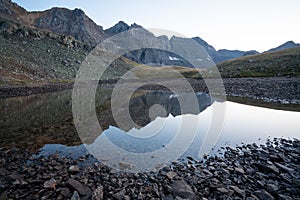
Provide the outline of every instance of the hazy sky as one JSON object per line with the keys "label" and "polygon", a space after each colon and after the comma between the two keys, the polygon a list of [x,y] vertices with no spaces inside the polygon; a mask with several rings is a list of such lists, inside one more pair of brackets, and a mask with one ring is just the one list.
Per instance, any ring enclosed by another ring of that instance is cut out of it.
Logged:
{"label": "hazy sky", "polygon": [[99,25],[103,26],[104,29],[109,28],[121,20],[129,24],[136,23],[146,28],[158,28],[167,29],[178,32],[188,37],[199,36],[217,49],[231,49],[264,51],[277,46],[287,41],[292,40],[298,43],[300,42],[300,0],[196,0],[108,0],[106,1],[86,0],[12,0],[30,11],[43,10],[53,7],[66,7],[71,9],[80,8]]}

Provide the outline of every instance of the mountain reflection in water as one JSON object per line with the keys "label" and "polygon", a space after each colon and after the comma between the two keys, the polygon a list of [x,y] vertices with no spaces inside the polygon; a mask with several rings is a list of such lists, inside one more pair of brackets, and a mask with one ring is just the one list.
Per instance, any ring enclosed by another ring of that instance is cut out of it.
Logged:
{"label": "mountain reflection in water", "polygon": [[[2,146],[19,146],[36,150],[47,144],[80,145],[81,141],[74,126],[72,108],[71,90],[67,90],[58,92],[38,94],[34,95],[0,99],[0,142]],[[149,109],[154,105],[161,105],[167,111],[160,116],[167,116],[170,112],[173,116],[180,114],[180,107],[176,98],[171,92],[153,91],[142,91],[131,100],[129,106],[130,113],[132,120],[135,124],[128,124],[127,131],[135,127],[142,127],[154,120],[158,116],[149,116]],[[117,126],[113,118],[110,106],[110,98],[112,91],[111,89],[98,88],[96,95],[96,111],[99,123],[104,131],[111,126]],[[212,103],[210,97],[204,93],[198,93],[197,97],[199,102],[199,111],[204,109]],[[89,142],[91,143],[102,133],[99,133]],[[189,95],[183,94],[187,102]],[[160,113],[155,113],[159,116]]]}
{"label": "mountain reflection in water", "polygon": [[[75,153],[73,148],[77,149],[75,152],[80,150],[86,154],[85,148],[90,149],[103,155],[102,160],[116,159],[120,155],[115,155],[112,150],[107,146],[103,147],[102,139],[107,138],[116,146],[125,151],[135,153],[149,153],[155,155],[155,150],[164,149],[168,150],[168,145],[176,135],[181,127],[182,120],[189,121],[198,121],[197,131],[193,140],[189,147],[181,157],[182,158],[189,156],[200,159],[199,152],[207,133],[210,128],[210,123],[213,113],[212,105],[197,115],[188,114],[180,115],[175,117],[170,114],[168,117],[159,117],[141,129],[134,128],[127,132],[116,127],[111,126],[100,135],[93,143],[72,147],[52,145],[46,145],[42,150],[40,155],[49,155],[59,150],[64,154],[68,153],[78,158],[79,155]],[[222,104],[226,106],[226,116],[223,124],[223,128],[215,145],[210,153],[211,155],[220,153],[218,150],[223,146],[230,146],[234,147],[243,143],[252,143],[263,144],[267,139],[271,139],[276,137],[299,138],[300,134],[300,128],[299,124],[300,118],[300,113],[296,112],[277,110],[245,105],[227,101],[225,102],[214,102],[213,105]],[[129,163],[140,162],[140,160],[127,160],[126,154],[121,158]],[[185,135],[192,134],[189,130],[187,125],[184,129],[180,130]],[[177,152],[169,151],[162,160],[168,161],[168,157]],[[147,138],[139,137],[143,135],[152,135],[153,136]],[[157,159],[154,155],[152,159]],[[183,140],[182,143],[187,142]]]}

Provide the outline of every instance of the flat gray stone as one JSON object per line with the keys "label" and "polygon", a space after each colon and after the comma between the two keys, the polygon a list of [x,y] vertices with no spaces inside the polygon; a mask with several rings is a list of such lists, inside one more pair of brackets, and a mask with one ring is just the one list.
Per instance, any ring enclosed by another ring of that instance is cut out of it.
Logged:
{"label": "flat gray stone", "polygon": [[171,184],[172,192],[175,196],[178,196],[185,199],[189,199],[194,200],[192,199],[197,199],[197,198],[190,186],[188,185],[186,181],[182,180],[176,180]]}
{"label": "flat gray stone", "polygon": [[89,187],[86,186],[82,184],[78,181],[75,180],[71,178],[69,179],[68,180],[68,184],[72,186],[75,190],[79,192],[79,194],[83,195],[84,196],[88,196],[92,194],[92,193]]}

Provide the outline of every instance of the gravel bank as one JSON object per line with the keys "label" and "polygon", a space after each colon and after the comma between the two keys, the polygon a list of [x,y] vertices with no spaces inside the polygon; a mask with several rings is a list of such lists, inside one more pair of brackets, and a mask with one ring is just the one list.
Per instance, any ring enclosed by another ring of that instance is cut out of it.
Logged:
{"label": "gravel bank", "polygon": [[32,158],[28,151],[14,148],[10,149],[0,148],[0,190],[2,199],[265,199],[300,199],[300,141],[280,138],[269,141],[264,145],[250,144],[240,146],[236,148],[224,147],[224,156],[210,157],[200,162],[189,157],[185,162],[176,161],[169,166],[163,168],[156,172],[138,173],[117,173],[102,164],[94,164],[84,167],[81,163],[88,159],[89,155],[75,160],[68,158],[59,158],[56,154],[50,157]]}
{"label": "gravel bank", "polygon": [[[300,77],[267,77],[263,78],[224,78],[223,80],[227,96],[248,97],[246,98],[260,99],[269,102],[275,102],[285,104],[291,103],[294,104],[300,104]],[[23,96],[33,94],[58,91],[68,89],[73,89],[73,83],[66,84],[38,84],[25,86],[17,85],[0,86],[0,98],[5,98],[17,96]],[[202,91],[206,92],[208,91],[204,81],[202,80],[188,79],[189,81],[196,91]],[[107,81],[98,82],[101,84],[114,84],[118,80],[105,80]],[[144,88],[157,90],[163,88],[157,85]],[[174,82],[176,85],[176,79],[166,79],[165,82]],[[140,80],[136,82],[142,82],[147,83],[147,81]],[[159,80],[156,82],[162,83],[165,81],[163,80]]]}
{"label": "gravel bank", "polygon": [[249,98],[258,99],[268,102],[278,103],[285,104],[300,104],[300,77],[293,77],[289,78],[283,77],[269,77],[267,78],[229,78],[223,79],[225,85],[226,93],[229,96],[245,97]]}

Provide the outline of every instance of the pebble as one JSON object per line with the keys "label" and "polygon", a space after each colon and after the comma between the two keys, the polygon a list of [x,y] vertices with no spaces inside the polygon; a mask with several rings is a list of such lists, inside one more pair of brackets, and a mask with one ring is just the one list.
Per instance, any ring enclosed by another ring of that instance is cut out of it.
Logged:
{"label": "pebble", "polygon": [[[269,141],[267,145],[248,144],[235,148],[224,148],[224,156],[207,157],[204,161],[189,157],[187,161],[177,161],[154,172],[134,173],[117,173],[108,167],[99,163],[82,166],[78,163],[83,162],[72,158],[61,158],[55,155],[47,157],[34,158],[29,151],[20,149],[8,149],[0,146],[0,189],[4,192],[0,197],[6,199],[91,199],[95,200],[112,199],[245,199],[249,200],[264,199],[300,199],[300,173],[299,169],[300,143],[298,139],[280,139]],[[119,163],[126,169],[135,166],[129,163]]]}
{"label": "pebble", "polygon": [[185,199],[197,199],[197,197],[194,193],[190,186],[188,185],[186,181],[182,180],[177,180],[173,182],[171,186],[172,190],[172,192],[177,198],[177,196],[182,198]]}
{"label": "pebble", "polygon": [[79,166],[77,165],[74,165],[70,166],[68,171],[71,173],[78,173],[79,171]]}
{"label": "pebble", "polygon": [[93,200],[103,200],[103,186],[101,185],[97,187],[94,191],[92,197]]}
{"label": "pebble", "polygon": [[255,191],[256,195],[261,199],[266,200],[274,200],[275,198],[265,190],[264,189],[262,190]]}
{"label": "pebble", "polygon": [[243,169],[241,168],[235,168],[235,171],[240,174],[244,174],[245,173]]}
{"label": "pebble", "polygon": [[177,176],[177,173],[172,171],[169,172],[165,175],[170,179],[172,179]]}
{"label": "pebble", "polygon": [[70,185],[77,191],[82,195],[87,196],[91,195],[91,191],[88,186],[82,184],[78,181],[71,178],[69,179],[68,180],[68,184]]}
{"label": "pebble", "polygon": [[80,197],[77,191],[74,191],[73,196],[72,194],[71,200],[80,200]]}

